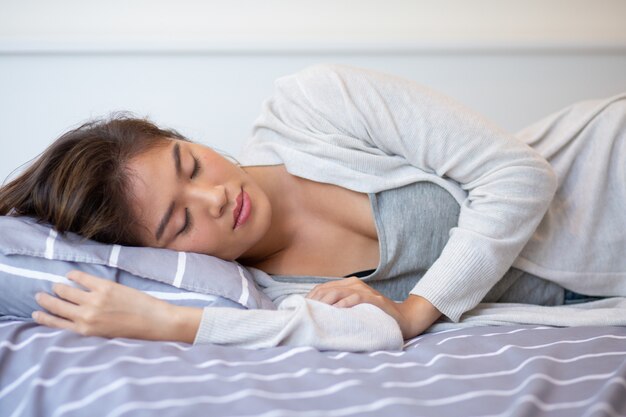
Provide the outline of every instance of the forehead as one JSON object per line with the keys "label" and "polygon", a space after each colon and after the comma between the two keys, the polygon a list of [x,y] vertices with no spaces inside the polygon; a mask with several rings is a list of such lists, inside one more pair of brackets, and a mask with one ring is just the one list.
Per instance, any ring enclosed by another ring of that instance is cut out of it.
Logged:
{"label": "forehead", "polygon": [[172,150],[174,145],[182,142],[174,139],[167,139],[163,140],[160,140],[151,145],[148,149],[144,150],[129,160],[128,167],[134,170],[141,170],[149,167],[155,163],[159,163],[169,157],[171,159]]}
{"label": "forehead", "polygon": [[175,144],[179,142],[175,140],[166,140],[142,152],[128,161],[127,166],[131,188],[143,189],[147,186],[151,186],[155,183],[154,179],[165,176],[164,174],[170,174],[170,171],[174,172],[174,168],[172,154],[172,150]]}
{"label": "forehead", "polygon": [[164,208],[170,204],[176,185],[175,181],[176,177],[174,161],[172,155],[172,149],[176,143],[187,143],[171,139],[159,144],[129,160],[127,165],[128,179],[129,203],[137,221],[143,231],[139,231],[141,239],[153,243],[154,237],[152,230],[156,228],[155,224],[159,221],[158,216],[163,214]]}

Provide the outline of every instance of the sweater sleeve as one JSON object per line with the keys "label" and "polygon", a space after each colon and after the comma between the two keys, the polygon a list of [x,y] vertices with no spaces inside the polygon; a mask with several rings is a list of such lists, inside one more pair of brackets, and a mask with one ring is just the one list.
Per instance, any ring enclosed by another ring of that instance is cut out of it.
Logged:
{"label": "sweater sleeve", "polygon": [[293,294],[280,303],[277,310],[243,310],[230,308],[210,307],[204,308],[200,326],[193,344],[206,344],[211,343],[252,348],[262,348],[280,346],[309,346],[320,350],[363,351],[386,350],[401,350],[403,345],[403,338],[399,327],[394,319],[375,306],[367,304],[359,305],[352,308],[338,308]]}
{"label": "sweater sleeve", "polygon": [[[476,306],[512,264],[541,221],[556,190],[556,177],[549,163],[530,147],[455,101],[409,80],[359,68],[339,65],[317,65],[276,81],[274,95],[266,107],[272,114],[272,124],[285,123],[284,134],[307,135],[323,143],[322,147],[335,149],[326,153],[328,158],[344,158],[347,149],[363,150],[383,158],[400,158],[422,171],[456,182],[468,194],[461,206],[457,227],[451,230],[448,242],[437,260],[410,293],[424,297],[452,321],[458,321],[462,313]],[[361,172],[374,173],[372,158],[363,158],[362,162],[350,162]],[[352,158],[360,158],[353,151]]]}

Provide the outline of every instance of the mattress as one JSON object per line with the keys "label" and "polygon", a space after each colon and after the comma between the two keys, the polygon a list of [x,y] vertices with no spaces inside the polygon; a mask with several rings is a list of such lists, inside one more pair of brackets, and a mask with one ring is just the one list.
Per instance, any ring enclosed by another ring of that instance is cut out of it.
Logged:
{"label": "mattress", "polygon": [[626,327],[603,326],[563,328],[528,326],[494,326],[457,329],[431,333],[406,341],[403,351],[362,353],[324,352],[308,347],[281,347],[256,350],[214,345],[193,346],[179,343],[84,337],[68,331],[43,327],[30,322],[0,322],[0,416],[42,416],[63,417],[86,416],[118,417],[123,416],[331,416],[537,416],[626,416]]}

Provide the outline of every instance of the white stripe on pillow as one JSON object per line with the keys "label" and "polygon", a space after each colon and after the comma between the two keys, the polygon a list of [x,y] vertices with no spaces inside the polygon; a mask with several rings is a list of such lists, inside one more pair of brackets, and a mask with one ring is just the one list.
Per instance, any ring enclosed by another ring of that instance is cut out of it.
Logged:
{"label": "white stripe on pillow", "polygon": [[115,245],[115,243],[112,247],[111,253],[109,259],[109,266],[113,267],[117,267],[117,264],[121,247],[120,245]]}
{"label": "white stripe on pillow", "polygon": [[248,281],[245,276],[241,266],[237,265],[238,270],[241,278],[242,284],[242,292],[240,297],[238,301],[240,304],[244,305],[248,302],[249,294]]}
{"label": "white stripe on pillow", "polygon": [[69,284],[70,280],[63,276],[33,270],[15,267],[8,265],[0,263],[0,271],[2,271],[14,275],[32,279],[43,280],[60,283]]}
{"label": "white stripe on pillow", "polygon": [[186,263],[186,253],[184,252],[179,252],[178,255],[178,261],[176,275],[174,279],[174,281],[172,285],[178,288],[180,288],[185,271]]}
{"label": "white stripe on pillow", "polygon": [[48,237],[46,241],[46,248],[45,255],[44,255],[46,259],[54,259],[54,243],[58,234],[57,234],[56,230],[52,229],[51,228]]}

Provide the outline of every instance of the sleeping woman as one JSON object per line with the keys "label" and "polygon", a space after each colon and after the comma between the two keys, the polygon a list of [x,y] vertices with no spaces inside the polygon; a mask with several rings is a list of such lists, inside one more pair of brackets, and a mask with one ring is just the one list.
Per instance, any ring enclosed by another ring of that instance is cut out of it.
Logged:
{"label": "sleeping woman", "polygon": [[0,189],[0,214],[31,215],[55,226],[60,232],[69,231],[106,243],[156,247],[207,254],[260,270],[259,284],[280,308],[275,311],[177,307],[136,290],[77,271],[67,275],[77,286],[55,284],[54,295],[41,294],[36,298],[44,310],[32,315],[38,323],[90,335],[255,346],[306,344],[335,348],[360,346],[369,349],[366,328],[387,346],[422,333],[440,318],[455,322],[480,302],[513,302],[544,305],[558,305],[626,294],[626,95],[578,103],[539,122],[513,136],[450,99],[408,80],[350,66],[318,65],[276,80],[273,96],[268,99],[237,162],[172,130],[162,129],[146,120],[123,116],[90,122],[61,136],[25,172]]}

